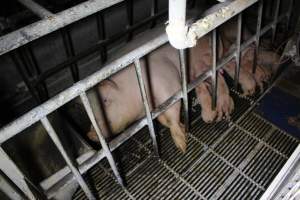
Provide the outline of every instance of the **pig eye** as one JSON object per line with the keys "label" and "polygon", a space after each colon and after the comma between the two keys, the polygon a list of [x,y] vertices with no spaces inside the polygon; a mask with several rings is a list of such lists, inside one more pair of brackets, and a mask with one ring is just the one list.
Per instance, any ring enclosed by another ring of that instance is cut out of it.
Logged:
{"label": "pig eye", "polygon": [[104,104],[107,105],[110,103],[109,99],[108,98],[104,98],[103,101]]}

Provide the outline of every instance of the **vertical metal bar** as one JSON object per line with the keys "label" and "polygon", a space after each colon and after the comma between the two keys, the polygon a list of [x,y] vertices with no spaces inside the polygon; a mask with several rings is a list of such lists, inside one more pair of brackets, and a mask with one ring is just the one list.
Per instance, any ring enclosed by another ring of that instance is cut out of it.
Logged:
{"label": "vertical metal bar", "polygon": [[54,129],[50,123],[47,117],[41,119],[41,122],[51,138],[63,157],[70,169],[74,175],[77,181],[85,193],[89,200],[95,200],[95,198],[93,194],[89,188],[87,184],[84,180],[78,169],[76,167],[73,162],[69,157],[61,142]]}
{"label": "vertical metal bar", "polygon": [[12,55],[12,59],[15,65],[23,80],[26,85],[26,86],[29,90],[29,91],[33,98],[38,104],[42,102],[40,97],[36,93],[36,91],[28,77],[26,73],[23,69],[22,66],[20,59],[19,60],[20,54],[18,52],[10,54]]}
{"label": "vertical metal bar", "polygon": [[150,135],[152,139],[154,150],[156,156],[160,156],[159,155],[158,145],[156,137],[153,123],[152,119],[152,115],[150,111],[149,103],[147,95],[144,81],[142,75],[140,60],[138,59],[137,58],[134,62],[136,72],[138,80],[140,90],[146,114]]}
{"label": "vertical metal bar", "polygon": [[287,23],[286,21],[287,25],[286,24],[287,27],[287,31],[288,31],[290,26],[290,22],[293,10],[294,0],[290,0],[289,8],[287,12]]}
{"label": "vertical metal bar", "polygon": [[241,55],[241,45],[242,29],[242,14],[241,12],[238,16],[237,31],[237,37],[236,44],[237,48],[235,54],[236,52],[236,64],[235,73],[234,82],[234,86],[236,90],[238,89],[239,77],[240,71]]}
{"label": "vertical metal bar", "polygon": [[183,95],[184,113],[184,119],[186,132],[190,131],[189,130],[189,120],[188,105],[188,101],[187,80],[187,70],[186,57],[186,53],[184,49],[180,49],[179,51],[180,65],[181,73],[181,77],[182,91]]}
{"label": "vertical metal bar", "polygon": [[0,147],[0,168],[3,173],[22,191],[26,196],[28,199],[36,199],[36,198],[30,189],[26,181],[25,182],[25,177],[21,171],[19,169],[9,157],[4,150]]}
{"label": "vertical metal bar", "polygon": [[[32,50],[31,46],[27,46],[29,47],[25,47],[25,49],[30,61],[30,65],[33,66],[36,72],[36,75],[40,75],[41,73],[41,71],[35,56]],[[49,97],[49,95],[46,83],[44,82],[46,81],[42,81],[42,83],[37,83],[39,84],[34,86],[37,87],[42,100],[47,100]]]}
{"label": "vertical metal bar", "polygon": [[[70,57],[75,55],[72,39],[70,33],[70,32],[67,27],[61,30],[63,41],[65,48],[67,56]],[[77,64],[72,64],[70,67],[72,75],[74,82],[80,81],[79,80],[79,73],[78,69]]]}
{"label": "vertical metal bar", "polygon": [[[158,7],[157,9],[157,0],[152,0],[151,3],[151,17],[154,17],[156,15]],[[154,18],[151,23],[150,28],[152,28],[156,25],[156,21]]]}
{"label": "vertical metal bar", "polygon": [[272,43],[274,43],[276,35],[277,26],[278,24],[277,25],[278,21],[278,18],[280,6],[280,1],[282,0],[276,0],[276,4],[274,16],[274,20],[273,21],[274,23],[272,27]]}
{"label": "vertical metal bar", "polygon": [[216,68],[217,62],[217,29],[214,29],[212,32],[212,66],[212,100],[212,109],[214,110],[216,109],[217,99],[217,72]]}
{"label": "vertical metal bar", "polygon": [[263,12],[263,8],[264,0],[260,0],[259,2],[258,15],[256,31],[255,49],[254,56],[253,61],[254,59],[252,70],[253,73],[257,72],[256,71],[257,62],[259,50],[260,41],[261,29],[262,20]]}
{"label": "vertical metal bar", "polygon": [[[98,13],[96,17],[97,21],[97,27],[99,39],[100,41],[105,39],[106,37],[105,26],[105,22],[103,12],[99,12],[101,13]],[[103,44],[100,50],[102,64],[103,63],[107,60],[107,50],[104,44]]]}
{"label": "vertical metal bar", "polygon": [[97,122],[94,114],[89,100],[85,92],[81,94],[80,97],[85,108],[93,126],[99,139],[101,145],[104,151],[106,157],[111,167],[116,178],[120,185],[124,186],[124,184],[123,180],[118,171],[116,164],[112,155],[110,149],[105,140],[102,134],[101,128],[100,127]]}
{"label": "vertical metal bar", "polygon": [[[126,2],[127,18],[128,22],[127,29],[130,29],[133,24],[133,0],[127,0]],[[127,39],[127,41],[130,41],[132,38],[132,33],[133,32],[129,31]]]}

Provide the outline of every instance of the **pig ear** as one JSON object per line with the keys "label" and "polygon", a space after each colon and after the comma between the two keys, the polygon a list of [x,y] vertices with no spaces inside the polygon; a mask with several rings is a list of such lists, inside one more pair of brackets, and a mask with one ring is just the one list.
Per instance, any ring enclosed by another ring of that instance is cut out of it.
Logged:
{"label": "pig ear", "polygon": [[106,79],[101,82],[100,83],[101,86],[104,86],[111,87],[115,89],[119,89],[118,85],[112,80],[108,79]]}

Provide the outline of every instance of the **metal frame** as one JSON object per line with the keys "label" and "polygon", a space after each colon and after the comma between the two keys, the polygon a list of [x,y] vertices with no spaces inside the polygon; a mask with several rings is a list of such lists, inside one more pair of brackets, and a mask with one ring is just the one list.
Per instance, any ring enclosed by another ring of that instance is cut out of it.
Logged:
{"label": "metal frame", "polygon": [[[4,127],[0,131],[0,144],[20,133],[27,128],[37,122],[42,122],[43,125],[66,161],[69,169],[68,173],[64,176],[57,179],[55,183],[45,192],[48,198],[52,198],[57,189],[75,178],[90,200],[95,198],[82,176],[85,172],[96,164],[105,157],[108,159],[109,163],[112,168],[119,183],[123,186],[123,181],[119,174],[117,167],[111,153],[115,149],[127,140],[143,127],[148,124],[156,153],[158,156],[158,148],[152,120],[182,98],[184,103],[185,120],[186,128],[188,127],[188,107],[187,94],[192,90],[201,82],[210,76],[213,78],[213,97],[215,102],[217,89],[216,78],[217,71],[234,58],[240,59],[240,53],[252,43],[256,41],[256,45],[259,45],[258,38],[272,28],[274,37],[276,30],[276,24],[286,18],[290,18],[290,12],[281,16],[275,16],[274,21],[262,29],[258,26],[257,34],[244,43],[240,43],[241,33],[241,14],[239,14],[239,23],[237,47],[230,52],[229,56],[217,62],[217,45],[216,32],[215,28],[221,24],[216,23],[205,32],[207,33],[213,30],[213,68],[208,72],[200,76],[194,81],[188,85],[186,74],[186,59],[184,50],[180,50],[179,54],[181,67],[182,86],[182,90],[177,93],[156,109],[151,112],[149,106],[140,67],[139,59],[168,41],[167,35],[163,34],[121,57],[107,64],[100,70],[75,84],[71,87],[60,93]],[[86,91],[98,83],[125,68],[131,63],[135,64],[140,89],[147,116],[140,120],[126,130],[114,140],[107,144],[96,121],[86,93]],[[47,117],[52,112],[78,96],[80,97],[100,140],[102,146],[102,150],[95,152],[93,156],[81,164],[73,163],[72,159],[65,152],[64,148]],[[16,48],[42,36],[65,26],[77,20],[85,17],[121,1],[89,1],[52,16],[0,38],[0,55]],[[33,199],[35,198],[29,186],[26,178],[20,171],[3,150],[2,148],[0,156],[4,164],[4,173],[12,180],[19,180],[15,182],[28,198]],[[218,15],[216,10],[216,18],[220,18],[223,23],[234,16],[226,16]],[[7,166],[12,166],[16,173],[12,173]],[[237,61],[236,75],[240,67]],[[46,29],[37,29],[42,26],[48,27]],[[262,12],[259,12],[259,20],[262,16]],[[237,12],[244,9],[236,8]],[[257,2],[253,0],[253,4]]]}

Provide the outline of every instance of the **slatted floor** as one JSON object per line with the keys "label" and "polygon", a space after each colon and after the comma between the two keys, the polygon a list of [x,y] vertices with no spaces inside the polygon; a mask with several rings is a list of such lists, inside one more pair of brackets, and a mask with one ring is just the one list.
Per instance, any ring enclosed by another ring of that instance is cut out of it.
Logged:
{"label": "slatted floor", "polygon": [[[252,98],[243,98],[239,93],[232,90],[232,96],[235,102],[235,110],[230,121],[224,121],[213,124],[205,124],[200,118],[200,111],[199,106],[194,106],[191,110],[191,126],[188,138],[188,151],[184,154],[180,153],[176,148],[167,129],[161,129],[158,135],[161,153],[160,159],[153,157],[151,141],[146,127],[118,149],[116,153],[119,161],[118,165],[127,183],[127,187],[123,188],[117,184],[106,161],[102,161],[88,172],[88,180],[94,190],[98,193],[99,199],[223,199],[259,199],[268,186],[285,163],[300,141],[282,131],[263,119],[253,111],[258,95]],[[74,194],[74,199],[87,199],[80,189]]]}

